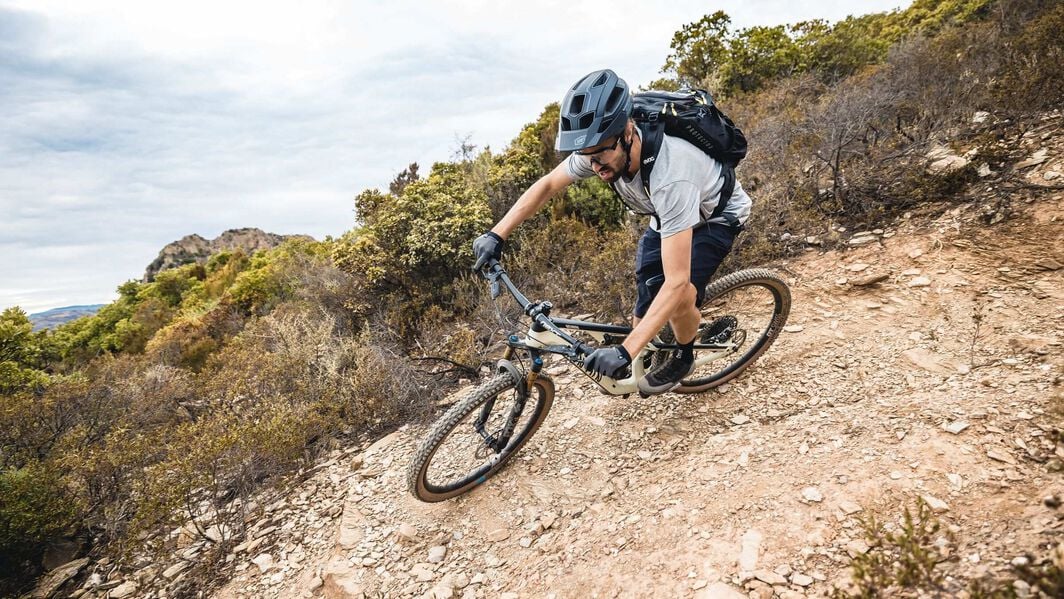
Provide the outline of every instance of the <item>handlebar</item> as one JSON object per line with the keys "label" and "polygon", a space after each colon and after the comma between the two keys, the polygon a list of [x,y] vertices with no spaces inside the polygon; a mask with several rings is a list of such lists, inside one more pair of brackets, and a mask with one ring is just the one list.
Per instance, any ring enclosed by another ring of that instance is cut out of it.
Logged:
{"label": "handlebar", "polygon": [[499,261],[492,257],[477,273],[490,282],[492,287],[492,298],[497,297],[501,292],[498,286],[500,282],[514,298],[522,308],[526,315],[532,317],[534,321],[562,339],[574,349],[574,358],[580,358],[588,355],[595,351],[594,347],[588,345],[569,335],[561,329],[550,319],[549,314],[551,306],[549,302],[532,302],[518,290]]}

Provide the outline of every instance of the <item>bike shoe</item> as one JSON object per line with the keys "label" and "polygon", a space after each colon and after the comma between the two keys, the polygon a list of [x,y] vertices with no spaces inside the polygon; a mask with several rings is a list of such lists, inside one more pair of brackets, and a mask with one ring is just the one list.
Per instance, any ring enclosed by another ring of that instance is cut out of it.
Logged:
{"label": "bike shoe", "polygon": [[638,380],[637,385],[640,392],[649,395],[664,393],[679,386],[683,378],[689,375],[694,370],[694,360],[683,360],[682,355],[682,350],[677,349],[672,351],[666,360],[657,368]]}
{"label": "bike shoe", "polygon": [[733,316],[727,315],[719,318],[705,327],[700,337],[700,342],[704,344],[722,344],[728,342],[738,327],[738,320]]}

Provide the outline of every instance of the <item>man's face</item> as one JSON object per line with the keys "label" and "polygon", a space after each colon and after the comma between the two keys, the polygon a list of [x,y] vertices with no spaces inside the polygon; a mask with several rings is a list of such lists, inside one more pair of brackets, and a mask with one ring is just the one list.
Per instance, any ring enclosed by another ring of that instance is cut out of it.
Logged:
{"label": "man's face", "polygon": [[616,181],[621,175],[625,164],[624,147],[619,142],[622,137],[618,136],[607,140],[602,144],[577,152],[590,158],[592,168],[597,175],[603,180],[611,183]]}

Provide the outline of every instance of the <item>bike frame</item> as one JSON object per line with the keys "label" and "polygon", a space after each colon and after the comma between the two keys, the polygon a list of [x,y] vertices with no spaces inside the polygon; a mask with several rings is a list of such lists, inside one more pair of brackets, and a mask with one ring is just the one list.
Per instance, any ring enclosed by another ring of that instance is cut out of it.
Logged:
{"label": "bike frame", "polygon": [[[656,337],[633,358],[630,377],[619,379],[588,372],[583,369],[583,357],[593,352],[596,348],[588,345],[569,335],[566,330],[584,332],[603,345],[620,344],[631,331],[631,327],[580,320],[550,317],[551,303],[546,301],[532,302],[520,292],[497,260],[491,260],[482,275],[490,281],[492,298],[497,298],[501,293],[500,282],[527,314],[533,319],[524,339],[515,334],[510,336],[507,342],[508,348],[500,368],[517,369],[509,360],[515,351],[527,351],[532,359],[532,371],[522,378],[526,380],[526,390],[543,367],[542,353],[562,355],[578,366],[580,371],[593,380],[607,393],[613,395],[626,395],[637,391],[637,381],[645,375],[644,358],[648,352],[666,351],[680,348],[677,344],[664,343]],[[716,350],[700,352],[695,361],[696,368],[729,353],[735,349],[734,343],[710,344],[695,343],[694,350]]]}

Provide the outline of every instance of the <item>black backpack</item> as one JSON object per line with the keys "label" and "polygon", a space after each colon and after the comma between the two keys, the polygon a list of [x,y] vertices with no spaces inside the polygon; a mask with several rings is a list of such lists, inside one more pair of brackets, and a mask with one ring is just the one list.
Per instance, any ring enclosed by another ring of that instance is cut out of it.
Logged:
{"label": "black backpack", "polygon": [[650,91],[633,94],[633,119],[642,132],[642,144],[640,172],[644,189],[650,197],[649,181],[652,170],[663,140],[663,135],[678,137],[691,143],[722,164],[722,176],[725,180],[718,203],[709,218],[719,217],[724,211],[734,189],[735,179],[734,169],[747,154],[747,141],[741,130],[716,106],[708,92],[704,90],[683,90],[676,92]]}

